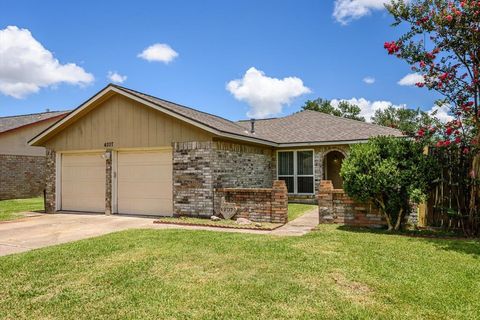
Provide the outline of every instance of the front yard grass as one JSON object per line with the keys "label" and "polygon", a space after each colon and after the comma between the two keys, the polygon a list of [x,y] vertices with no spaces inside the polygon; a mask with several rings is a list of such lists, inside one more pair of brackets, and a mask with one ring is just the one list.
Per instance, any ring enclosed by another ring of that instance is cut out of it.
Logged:
{"label": "front yard grass", "polygon": [[43,199],[41,196],[36,198],[22,199],[4,200],[0,201],[0,221],[15,220],[24,217],[20,212],[33,211],[38,211],[44,209]]}
{"label": "front yard grass", "polygon": [[7,319],[272,319],[480,319],[480,246],[478,241],[466,240],[423,239],[343,229],[335,225],[322,225],[319,230],[302,237],[288,237],[203,231],[173,230],[131,230],[15,255],[0,257],[0,316]]}

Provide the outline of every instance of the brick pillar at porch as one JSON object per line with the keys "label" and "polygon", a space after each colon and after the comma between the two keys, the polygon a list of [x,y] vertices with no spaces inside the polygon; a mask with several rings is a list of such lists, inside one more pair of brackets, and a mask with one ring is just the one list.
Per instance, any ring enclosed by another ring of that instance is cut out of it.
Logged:
{"label": "brick pillar at porch", "polygon": [[321,180],[319,185],[317,199],[318,197],[319,215],[319,223],[334,223],[333,209],[334,211],[333,196],[333,190],[334,190],[332,181],[328,180]]}
{"label": "brick pillar at porch", "polygon": [[271,215],[271,223],[286,223],[288,220],[288,193],[285,181],[281,180],[274,180],[272,190]]}

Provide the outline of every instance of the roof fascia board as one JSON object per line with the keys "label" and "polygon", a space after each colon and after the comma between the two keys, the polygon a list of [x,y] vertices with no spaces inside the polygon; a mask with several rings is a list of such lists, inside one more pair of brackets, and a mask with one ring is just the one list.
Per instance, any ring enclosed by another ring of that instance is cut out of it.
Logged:
{"label": "roof fascia board", "polygon": [[280,147],[297,147],[314,146],[335,145],[346,145],[360,143],[364,143],[368,142],[368,139],[363,139],[359,140],[352,140],[334,141],[330,141],[312,142],[292,143],[281,143],[277,144],[279,148]]}
{"label": "roof fascia board", "polygon": [[229,133],[222,131],[219,135],[223,138],[226,138],[239,140],[258,144],[266,145],[274,147],[278,147],[278,143],[272,142],[270,141],[257,138],[251,138],[239,135]]}

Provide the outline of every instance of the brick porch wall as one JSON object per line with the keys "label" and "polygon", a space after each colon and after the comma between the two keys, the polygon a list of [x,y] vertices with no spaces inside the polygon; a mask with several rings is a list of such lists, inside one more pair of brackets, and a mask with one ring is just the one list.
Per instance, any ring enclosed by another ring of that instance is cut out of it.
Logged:
{"label": "brick porch wall", "polygon": [[215,189],[215,214],[220,217],[220,203],[223,196],[226,202],[233,203],[237,206],[237,212],[234,218],[245,218],[257,222],[286,223],[288,220],[288,206],[287,189],[284,181],[276,180],[273,184],[272,188],[223,188]]}
{"label": "brick porch wall", "polygon": [[43,195],[43,191],[45,187],[45,157],[43,156],[6,155],[0,155],[0,200],[22,198],[29,198]]}
{"label": "brick porch wall", "polygon": [[376,207],[370,203],[364,203],[356,201],[347,196],[343,189],[334,189],[331,181],[327,180],[322,180],[320,183],[317,196],[319,209],[319,219],[320,223],[335,223],[358,226],[369,227],[382,227],[387,224]]}

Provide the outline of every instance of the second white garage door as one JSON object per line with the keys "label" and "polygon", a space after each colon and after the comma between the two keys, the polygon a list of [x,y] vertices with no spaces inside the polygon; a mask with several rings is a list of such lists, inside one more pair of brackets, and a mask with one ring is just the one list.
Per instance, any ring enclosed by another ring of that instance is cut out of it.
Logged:
{"label": "second white garage door", "polygon": [[162,151],[126,152],[118,152],[117,178],[118,184],[118,212],[128,214],[171,216],[173,212],[172,197],[172,150],[160,150]]}

